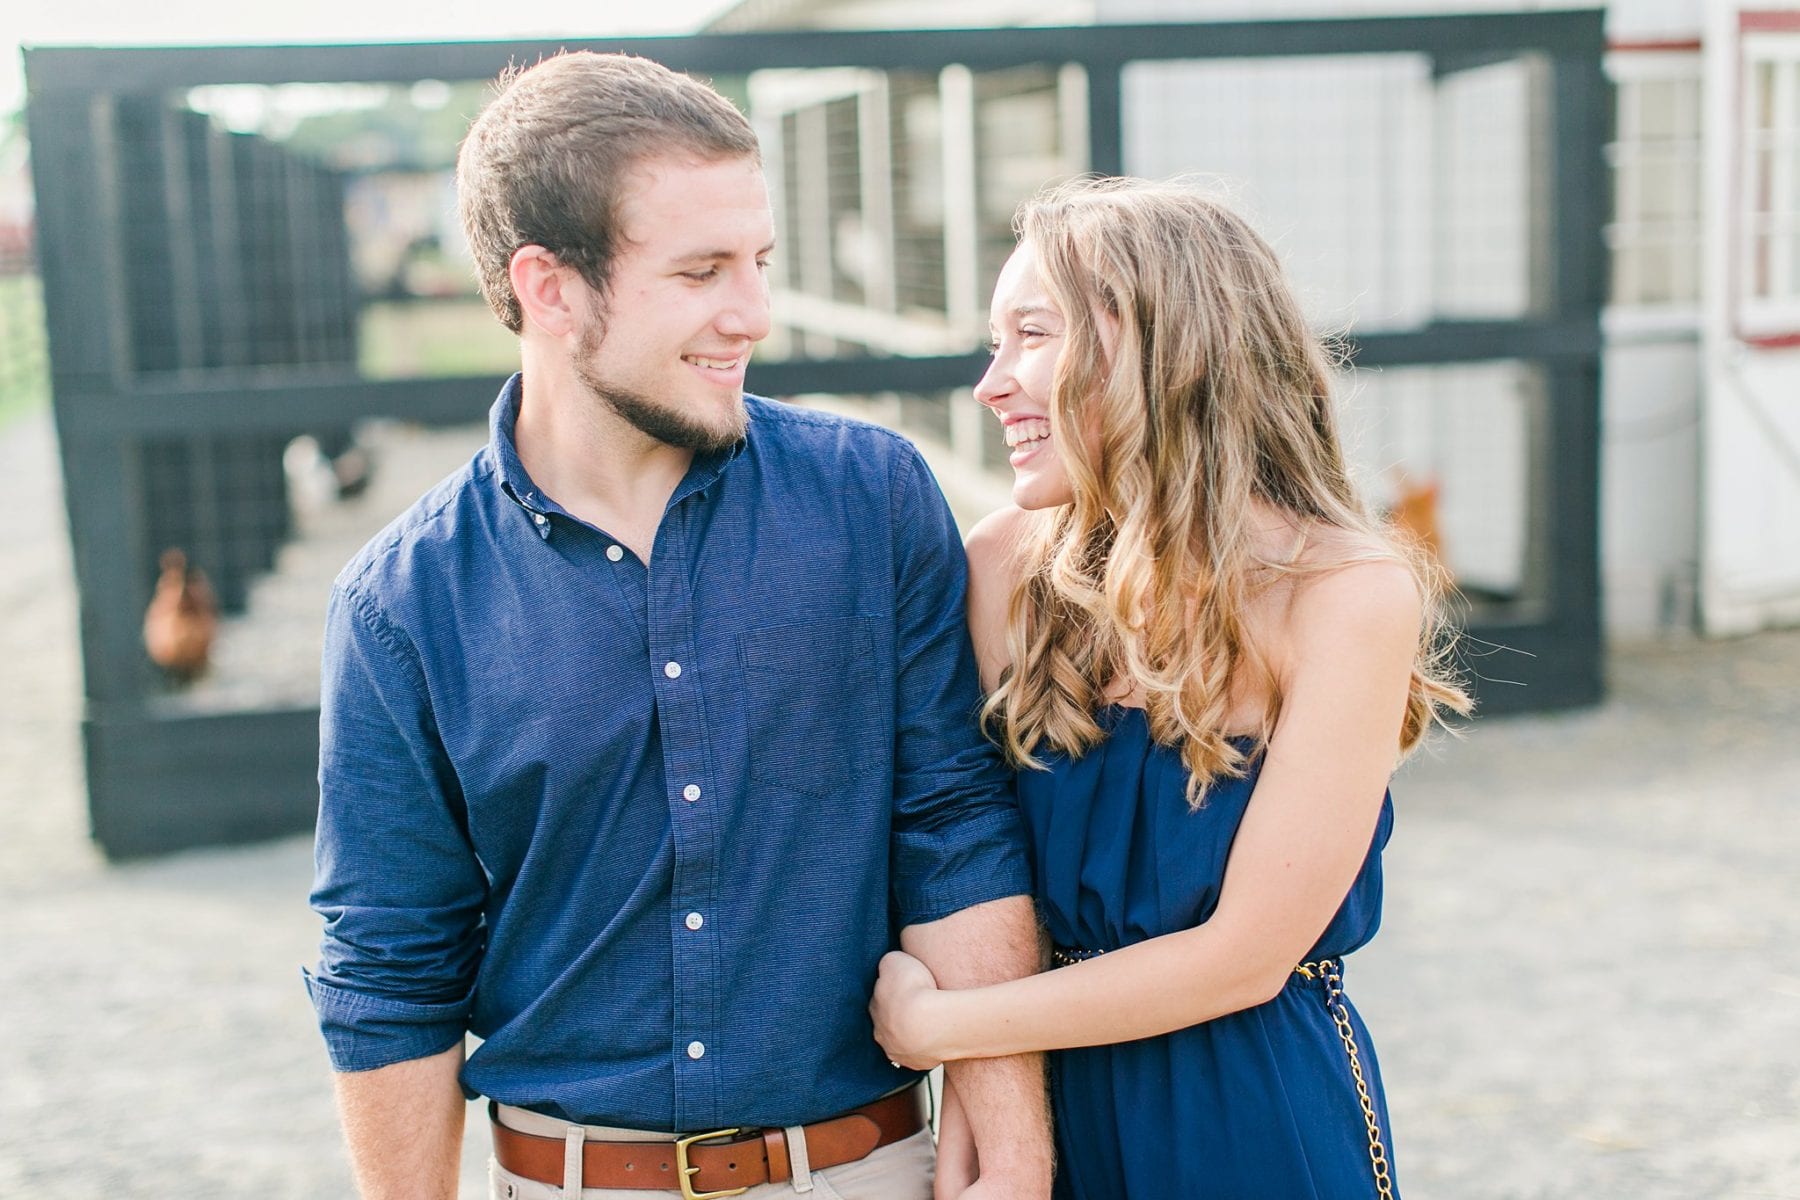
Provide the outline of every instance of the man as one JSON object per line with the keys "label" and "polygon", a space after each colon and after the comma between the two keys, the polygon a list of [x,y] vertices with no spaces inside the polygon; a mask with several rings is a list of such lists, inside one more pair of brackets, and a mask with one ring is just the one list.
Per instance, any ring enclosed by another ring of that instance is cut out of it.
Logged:
{"label": "man", "polygon": [[[774,233],[754,134],[733,107],[706,87],[639,58],[560,55],[514,77],[471,129],[458,163],[459,200],[486,298],[520,339],[522,367],[493,406],[489,446],[372,541],[339,578],[330,607],[324,669],[316,906],[328,922],[320,966],[307,980],[331,1051],[353,1164],[365,1197],[454,1195],[465,1093],[493,1100],[496,1198],[635,1195],[640,1191],[919,1198],[932,1192],[916,1079],[888,1062],[873,1041],[865,1005],[879,959],[897,937],[953,988],[1032,971],[1036,941],[1016,814],[998,763],[972,727],[976,682],[962,619],[965,562],[942,499],[910,444],[874,428],[743,396],[744,365],[770,325],[764,272]],[[947,1126],[940,1194],[1046,1196],[1050,1163],[1039,1062],[1006,1058],[949,1068],[964,1118]],[[465,1030],[485,1040],[464,1062]]]}

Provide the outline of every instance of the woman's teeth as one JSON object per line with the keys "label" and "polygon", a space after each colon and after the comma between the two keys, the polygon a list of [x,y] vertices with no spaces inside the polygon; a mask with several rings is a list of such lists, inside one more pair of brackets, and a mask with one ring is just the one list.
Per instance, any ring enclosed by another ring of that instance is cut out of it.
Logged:
{"label": "woman's teeth", "polygon": [[1005,443],[1010,449],[1050,438],[1051,432],[1050,424],[1047,419],[1026,419],[1007,425],[1004,429]]}

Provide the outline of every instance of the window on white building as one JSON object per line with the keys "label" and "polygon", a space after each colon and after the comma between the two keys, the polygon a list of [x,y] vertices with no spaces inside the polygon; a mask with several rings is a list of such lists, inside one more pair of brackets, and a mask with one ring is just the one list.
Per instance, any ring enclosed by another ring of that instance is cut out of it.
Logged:
{"label": "window on white building", "polygon": [[1612,256],[1611,303],[1616,306],[1655,309],[1691,309],[1697,307],[1700,287],[1701,197],[1701,55],[1696,51],[1615,51],[1607,63],[1617,85],[1617,139],[1608,150],[1614,177],[1614,215],[1606,233]]}
{"label": "window on white building", "polygon": [[1745,331],[1756,336],[1790,335],[1800,329],[1800,34],[1751,35],[1744,39],[1743,148],[1739,214],[1740,296]]}

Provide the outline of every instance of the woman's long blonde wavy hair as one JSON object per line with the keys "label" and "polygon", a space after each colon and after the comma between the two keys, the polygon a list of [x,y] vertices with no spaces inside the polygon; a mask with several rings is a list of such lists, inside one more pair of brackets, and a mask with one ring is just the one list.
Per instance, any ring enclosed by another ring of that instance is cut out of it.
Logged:
{"label": "woman's long blonde wavy hair", "polygon": [[[1104,737],[1094,715],[1119,679],[1141,687],[1152,736],[1179,749],[1190,772],[1188,799],[1197,808],[1216,777],[1241,777],[1274,728],[1282,704],[1273,670],[1245,632],[1253,596],[1278,579],[1310,576],[1372,558],[1400,561],[1412,570],[1427,604],[1402,725],[1401,751],[1410,751],[1447,709],[1466,713],[1471,705],[1445,663],[1442,568],[1367,514],[1345,465],[1331,394],[1332,362],[1304,319],[1273,250],[1241,217],[1194,186],[1127,179],[1080,179],[1022,205],[1014,228],[1035,254],[1040,282],[1067,322],[1048,405],[1053,442],[1070,476],[1074,501],[1044,514],[1023,553],[1006,634],[1011,667],[983,705],[983,722],[1016,767],[1041,768],[1040,746],[1080,755]],[[1281,561],[1258,552],[1252,535],[1253,498],[1286,514],[1313,550]],[[1244,671],[1259,675],[1269,699],[1247,751],[1226,735],[1232,684]],[[1321,553],[1316,535],[1329,528],[1351,536],[1330,539],[1356,550]],[[1111,356],[1103,350],[1100,313],[1117,329]]]}

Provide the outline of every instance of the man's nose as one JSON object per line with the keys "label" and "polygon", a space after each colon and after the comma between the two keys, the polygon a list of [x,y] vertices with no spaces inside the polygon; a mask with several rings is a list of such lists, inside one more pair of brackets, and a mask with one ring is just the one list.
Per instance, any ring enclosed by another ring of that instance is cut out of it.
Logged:
{"label": "man's nose", "polygon": [[726,307],[722,311],[716,324],[721,333],[758,342],[767,337],[772,326],[769,293],[766,276],[759,269],[750,273],[733,292]]}

